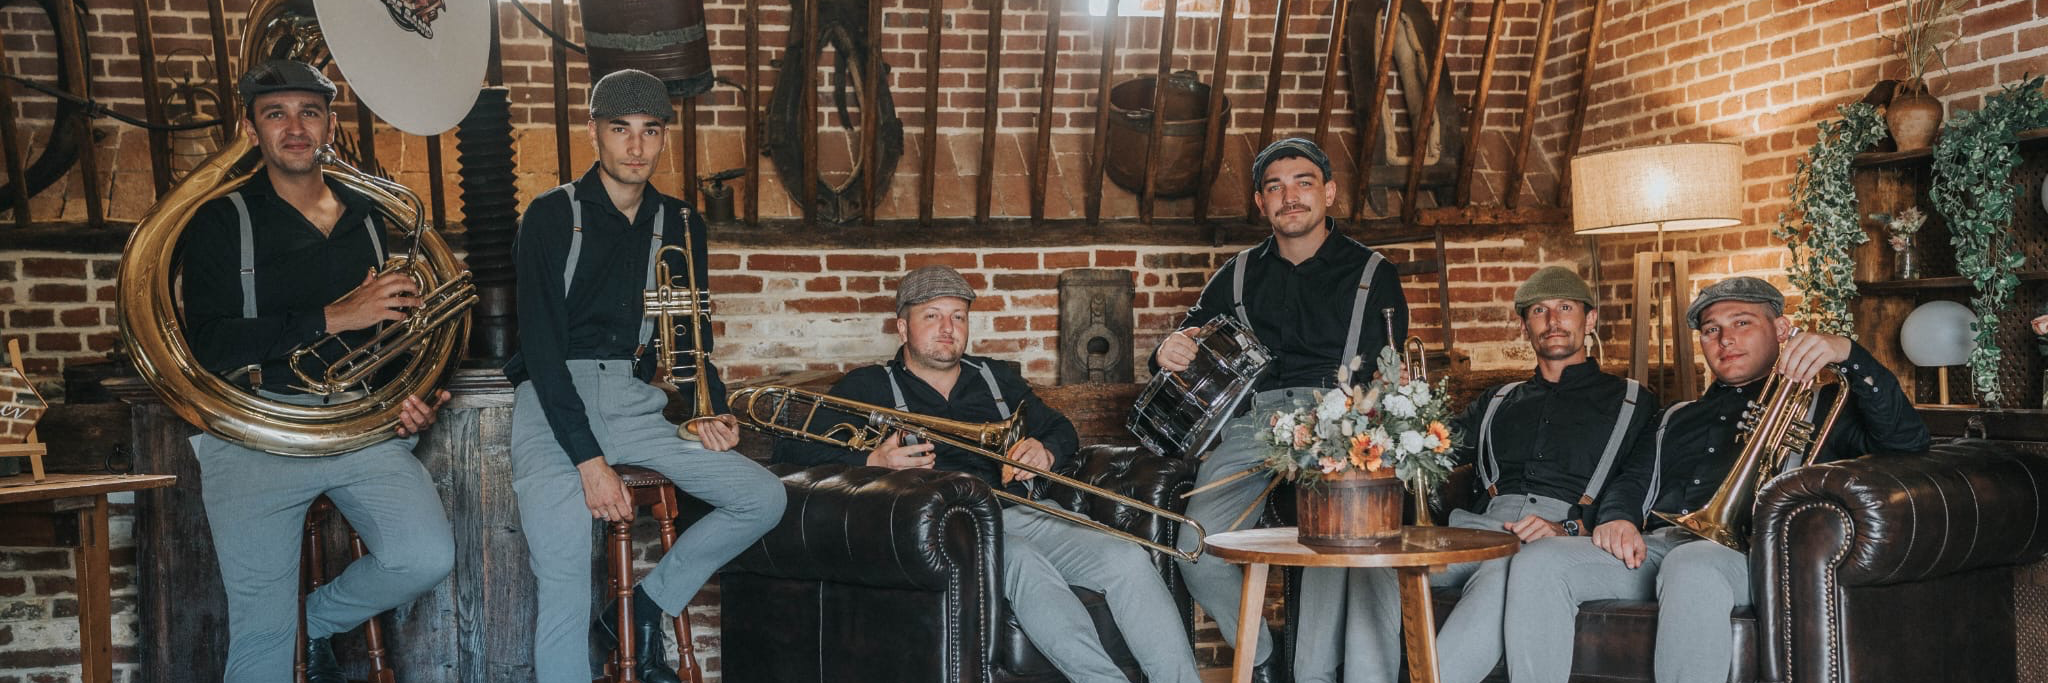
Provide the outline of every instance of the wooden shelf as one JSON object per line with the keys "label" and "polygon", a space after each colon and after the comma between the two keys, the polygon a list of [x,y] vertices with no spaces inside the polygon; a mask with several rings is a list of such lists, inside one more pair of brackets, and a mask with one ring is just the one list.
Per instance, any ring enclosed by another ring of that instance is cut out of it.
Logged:
{"label": "wooden shelf", "polygon": [[[1909,293],[1930,290],[1968,288],[1973,285],[1968,278],[1960,276],[1935,278],[1924,278],[1908,280],[1892,280],[1873,282],[1857,281],[1858,294],[1890,294]],[[2022,282],[2028,282],[2048,280],[2048,271],[2021,271],[2016,274]]]}
{"label": "wooden shelf", "polygon": [[[1867,167],[1917,161],[1931,160],[1933,149],[1930,147],[1916,150],[1887,152],[1867,152],[1856,156],[1852,163],[1852,167]],[[2020,132],[2016,136],[2016,142],[2023,144],[2041,140],[2048,140],[2048,127]]]}

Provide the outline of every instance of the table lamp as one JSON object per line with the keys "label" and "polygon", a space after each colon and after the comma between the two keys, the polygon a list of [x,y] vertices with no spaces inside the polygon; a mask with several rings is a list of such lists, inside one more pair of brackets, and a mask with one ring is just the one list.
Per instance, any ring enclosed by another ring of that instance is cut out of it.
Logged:
{"label": "table lamp", "polygon": [[[1634,257],[1633,345],[1631,352],[1631,377],[1643,382],[1649,381],[1648,362],[1651,322],[1668,316],[1671,333],[1688,328],[1683,317],[1689,293],[1689,251],[1666,252],[1663,247],[1663,232],[1735,226],[1742,222],[1741,147],[1732,143],[1703,142],[1664,144],[1578,155],[1569,160],[1574,234],[1587,236],[1655,231],[1658,235],[1654,250],[1637,252]],[[1696,395],[1692,345],[1674,341],[1676,391],[1664,394],[1669,401],[1686,400]],[[1653,279],[1658,265],[1669,265],[1672,285],[1667,294],[1659,291]],[[1653,300],[1661,300],[1665,317],[1652,313]],[[1661,342],[1658,351],[1660,363],[1663,357]]]}
{"label": "table lamp", "polygon": [[1974,329],[1975,314],[1964,305],[1953,301],[1937,300],[1917,306],[1905,319],[1900,329],[1900,345],[1907,358],[1916,366],[1937,368],[1940,405],[1950,405],[1948,368],[1966,364],[1975,347]]}

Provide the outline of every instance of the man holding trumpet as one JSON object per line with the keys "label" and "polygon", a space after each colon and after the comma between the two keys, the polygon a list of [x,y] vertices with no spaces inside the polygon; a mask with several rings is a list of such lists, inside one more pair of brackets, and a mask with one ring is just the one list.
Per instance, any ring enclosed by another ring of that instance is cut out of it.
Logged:
{"label": "man holding trumpet", "polygon": [[[1196,683],[1195,662],[1173,600],[1143,548],[1024,505],[1008,505],[1003,511],[1003,592],[1025,635],[1066,678],[1077,683],[1127,683],[1127,678],[1111,660],[1087,612],[1068,586],[1080,586],[1103,594],[1122,637],[1152,683]],[[1071,421],[1044,405],[1017,371],[991,359],[968,355],[970,308],[976,295],[964,278],[948,266],[930,266],[907,273],[898,287],[896,329],[903,346],[887,364],[854,369],[830,389],[833,396],[948,420],[981,423],[1002,421],[1022,412],[1023,437],[1003,452],[1006,457],[1045,470],[1059,470],[1070,464],[1080,444]],[[968,473],[1012,494],[1029,497],[1033,473],[1017,468],[1013,480],[1002,462],[945,444],[913,443],[898,431],[868,453],[808,440],[782,439],[774,449],[777,462],[810,465],[837,463],[904,469],[927,468]],[[812,421],[816,428],[868,422],[860,417],[834,412]]]}

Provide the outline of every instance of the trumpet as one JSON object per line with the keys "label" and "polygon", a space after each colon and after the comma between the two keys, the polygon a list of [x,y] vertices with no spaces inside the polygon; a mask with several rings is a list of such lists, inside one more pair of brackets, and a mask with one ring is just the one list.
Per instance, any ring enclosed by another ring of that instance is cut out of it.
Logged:
{"label": "trumpet", "polygon": [[[451,277],[438,278],[419,257],[418,251],[421,240],[415,239],[406,255],[390,257],[377,272],[377,277],[404,271],[418,290],[441,279],[421,296],[421,304],[409,312],[405,320],[380,325],[373,336],[359,346],[351,346],[335,333],[295,349],[288,355],[287,364],[306,391],[322,395],[338,394],[369,381],[380,369],[412,353],[450,323],[464,315],[478,300],[470,271],[464,270]],[[398,183],[363,172],[340,159],[330,146],[320,151],[318,161],[341,172],[327,175],[369,197],[395,219],[410,213],[408,224],[417,231],[426,225],[424,208],[416,193]],[[323,351],[339,350],[339,357],[329,361]],[[317,370],[306,367],[307,360],[322,361]]]}
{"label": "trumpet", "polygon": [[[1715,495],[1700,509],[1680,517],[1659,511],[1658,516],[1694,534],[1741,552],[1747,550],[1754,497],[1762,486],[1778,474],[1782,465],[1796,461],[1798,467],[1811,463],[1847,401],[1847,381],[1835,365],[1827,365],[1815,379],[1795,383],[1774,371],[1767,376],[1763,389],[1745,411],[1739,429],[1740,454]],[[1840,385],[1825,414],[1816,425],[1807,418],[1819,402],[1819,390],[1828,383]]]}
{"label": "trumpet", "polygon": [[[1023,415],[1021,410],[1004,421],[988,423],[972,423],[925,416],[871,404],[785,386],[772,385],[737,389],[729,398],[741,425],[772,436],[805,440],[866,452],[881,444],[891,431],[951,446],[1002,463],[1007,473],[1011,468],[1032,473],[1038,477],[1193,529],[1197,545],[1188,551],[1125,532],[1081,514],[997,488],[992,491],[1002,499],[1043,512],[1141,546],[1191,562],[1199,558],[1205,548],[1203,528],[1196,520],[1003,455],[1022,437]],[[865,424],[839,423],[819,431],[812,428],[822,408],[857,417],[865,416]]]}
{"label": "trumpet", "polygon": [[[693,254],[686,235],[684,246],[670,245],[662,247],[656,254],[655,288],[643,292],[643,315],[656,317],[655,353],[668,372],[671,387],[682,381],[694,385],[694,415],[682,423],[677,430],[678,437],[688,440],[700,440],[699,433],[705,421],[715,419],[712,411],[708,373],[708,354],[704,352],[702,322],[710,314],[712,307],[708,291],[697,281]],[[664,258],[671,250],[682,254],[685,272],[679,287]],[[687,350],[678,347],[678,324],[688,326],[692,345]],[[684,224],[687,231],[689,213],[684,209]]]}

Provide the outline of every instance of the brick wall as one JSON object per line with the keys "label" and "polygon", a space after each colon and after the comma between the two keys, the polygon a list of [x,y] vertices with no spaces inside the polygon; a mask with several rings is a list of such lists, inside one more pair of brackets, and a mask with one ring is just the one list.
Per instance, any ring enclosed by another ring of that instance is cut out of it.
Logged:
{"label": "brick wall", "polygon": [[[78,676],[76,576],[72,553],[59,549],[25,548],[0,548],[0,683],[68,683]],[[134,652],[138,636],[136,590],[132,578],[135,568],[132,505],[118,503],[110,508],[109,535],[111,542],[112,632],[114,652],[114,682],[134,681],[139,674]]]}

